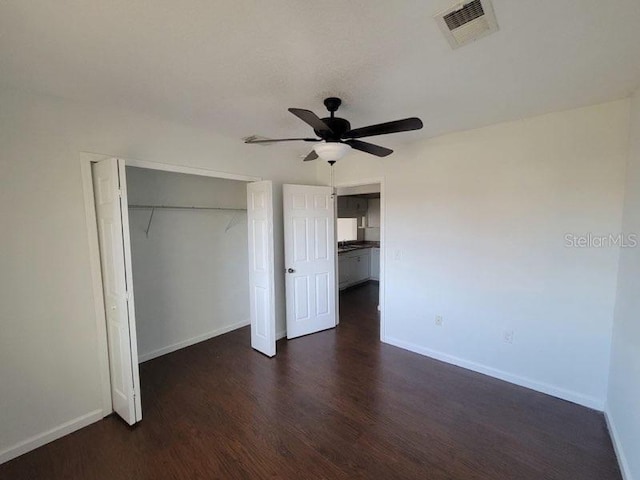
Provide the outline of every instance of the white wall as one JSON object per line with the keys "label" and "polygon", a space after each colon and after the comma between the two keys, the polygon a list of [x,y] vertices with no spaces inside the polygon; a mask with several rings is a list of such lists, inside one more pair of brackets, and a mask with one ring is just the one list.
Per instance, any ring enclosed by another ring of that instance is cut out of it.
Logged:
{"label": "white wall", "polygon": [[[129,209],[139,361],[145,361],[160,355],[249,324],[248,253],[248,233],[246,212],[218,210],[185,210],[155,209],[147,237],[146,235],[152,210]],[[128,204],[139,205],[205,206],[246,209],[246,182],[127,167]]]}
{"label": "white wall", "polygon": [[[612,435],[622,467],[626,474],[625,480],[640,479],[640,297],[639,293],[640,277],[640,246],[622,249],[620,257],[617,294],[613,335],[607,404],[607,414]],[[630,141],[630,149],[628,163],[623,222],[623,232],[629,236],[630,242],[634,239],[640,240],[640,90],[632,98]]]}
{"label": "white wall", "polygon": [[[211,130],[200,130],[134,112],[79,105],[62,100],[3,88],[0,92],[0,310],[1,321],[0,348],[0,461],[4,461],[43,442],[101,417],[102,405],[96,324],[91,283],[87,230],[83,200],[79,152],[88,151],[135,159],[192,166],[261,177],[281,182],[315,183],[315,166],[302,164],[296,156],[283,154],[287,150],[243,145],[240,139],[223,138]],[[284,273],[277,282],[279,322],[283,324]],[[276,238],[276,271],[283,271],[281,237]]]}
{"label": "white wall", "polygon": [[[392,156],[380,160],[355,153],[335,164],[336,185],[384,176],[383,197],[386,224],[384,249],[386,274],[384,290],[385,341],[600,409],[604,406],[616,284],[618,248],[574,249],[565,248],[565,233],[616,233],[620,232],[628,128],[629,100],[620,101],[542,116],[439,137],[408,146],[400,146]],[[319,179],[328,183],[328,167],[318,164]],[[505,343],[504,334],[513,330],[513,344]],[[444,317],[443,327],[435,326],[435,315]]]}

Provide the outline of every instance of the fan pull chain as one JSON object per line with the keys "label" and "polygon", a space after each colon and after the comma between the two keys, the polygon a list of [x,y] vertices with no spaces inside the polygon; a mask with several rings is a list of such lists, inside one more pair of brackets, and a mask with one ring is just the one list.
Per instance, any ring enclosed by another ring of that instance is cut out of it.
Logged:
{"label": "fan pull chain", "polygon": [[330,167],[330,180],[331,194],[332,198],[335,198],[334,176],[334,169],[335,161],[329,161]]}

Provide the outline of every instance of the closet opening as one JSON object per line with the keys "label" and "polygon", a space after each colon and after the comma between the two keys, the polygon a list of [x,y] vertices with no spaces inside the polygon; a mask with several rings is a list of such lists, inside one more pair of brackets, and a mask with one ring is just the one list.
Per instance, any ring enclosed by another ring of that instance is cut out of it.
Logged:
{"label": "closet opening", "polygon": [[[247,182],[221,178],[216,178],[126,166],[126,172],[133,281],[139,364],[143,362],[239,328],[249,325],[249,297],[247,227]],[[143,378],[142,388],[143,396],[145,387]]]}
{"label": "closet opening", "polygon": [[247,191],[271,182],[259,182],[259,178],[149,162],[130,161],[88,153],[81,163],[85,196],[98,334],[98,355],[101,367],[103,410],[105,416],[114,411],[131,426],[142,419],[142,397],[148,389],[150,402],[155,403],[184,380],[171,377],[171,364],[175,361],[193,363],[206,349],[206,345],[168,358],[146,381],[143,373],[141,386],[140,364],[231,331],[250,325],[254,313],[249,301],[250,284]]}

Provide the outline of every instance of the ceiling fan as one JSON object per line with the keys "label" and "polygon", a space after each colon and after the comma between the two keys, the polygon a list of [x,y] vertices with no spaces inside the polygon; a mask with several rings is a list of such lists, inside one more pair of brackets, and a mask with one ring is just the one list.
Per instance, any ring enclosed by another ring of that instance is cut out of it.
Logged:
{"label": "ceiling fan", "polygon": [[332,164],[341,158],[353,148],[380,157],[384,157],[391,154],[393,150],[356,139],[360,138],[421,129],[424,123],[418,118],[414,117],[353,129],[347,120],[334,116],[342,102],[340,98],[331,97],[324,99],[324,103],[331,116],[322,119],[309,110],[293,108],[287,110],[314,128],[315,134],[320,138],[299,138],[265,139],[254,136],[245,138],[245,144],[264,144],[289,141],[295,141],[316,142],[311,152],[305,157],[304,161],[314,160],[319,157]]}

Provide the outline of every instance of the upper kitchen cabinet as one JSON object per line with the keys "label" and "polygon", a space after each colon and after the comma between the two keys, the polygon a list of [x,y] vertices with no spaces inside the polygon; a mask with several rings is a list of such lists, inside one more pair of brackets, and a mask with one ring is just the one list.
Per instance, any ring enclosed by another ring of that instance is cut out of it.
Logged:
{"label": "upper kitchen cabinet", "polygon": [[344,217],[347,215],[343,215],[347,212],[348,208],[348,197],[342,196],[338,196],[337,209],[338,207],[338,217]]}
{"label": "upper kitchen cabinet", "polygon": [[340,196],[338,199],[338,217],[357,217],[366,215],[368,204],[368,200],[364,198],[348,196]]}
{"label": "upper kitchen cabinet", "polygon": [[367,220],[367,227],[372,228],[380,228],[380,220],[381,216],[380,211],[380,198],[374,198],[368,200]]}
{"label": "upper kitchen cabinet", "polygon": [[366,214],[368,206],[368,200],[365,198],[352,197],[348,197],[350,209],[360,214]]}

